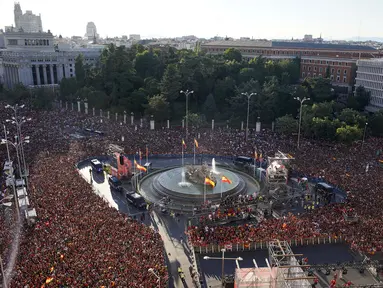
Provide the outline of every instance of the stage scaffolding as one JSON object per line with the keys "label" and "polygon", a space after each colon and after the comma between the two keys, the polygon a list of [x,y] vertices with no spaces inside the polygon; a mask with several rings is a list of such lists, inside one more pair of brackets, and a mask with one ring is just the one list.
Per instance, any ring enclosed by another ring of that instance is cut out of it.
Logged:
{"label": "stage scaffolding", "polygon": [[294,159],[291,155],[278,151],[274,157],[268,157],[268,166],[266,170],[266,183],[271,190],[275,189],[286,184],[288,180],[288,169],[287,167],[291,161]]}
{"label": "stage scaffolding", "polygon": [[235,276],[235,287],[240,288],[248,288],[252,287],[263,288],[310,288],[311,286],[309,280],[313,280],[316,277],[308,277],[301,267],[309,267],[309,265],[300,265],[297,260],[296,256],[301,257],[304,255],[300,254],[294,254],[287,241],[274,240],[268,243],[269,259],[265,259],[268,267],[262,268],[259,267],[254,259],[253,261],[255,268],[236,269]]}

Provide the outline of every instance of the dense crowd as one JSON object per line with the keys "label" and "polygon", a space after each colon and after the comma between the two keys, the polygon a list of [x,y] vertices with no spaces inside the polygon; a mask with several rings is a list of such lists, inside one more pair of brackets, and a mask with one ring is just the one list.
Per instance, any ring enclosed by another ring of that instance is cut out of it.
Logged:
{"label": "dense crowd", "polygon": [[[153,131],[148,130],[147,122],[142,129],[137,121],[137,127],[110,119],[91,116],[62,110],[46,112],[25,112],[32,120],[23,126],[24,133],[31,137],[31,144],[25,146],[26,156],[31,168],[30,184],[31,182],[30,198],[32,206],[36,208],[39,220],[35,226],[25,230],[12,287],[36,287],[51,278],[59,285],[76,287],[152,287],[156,281],[155,277],[147,272],[147,268],[156,268],[162,279],[167,279],[161,239],[155,232],[111,208],[92,192],[91,187],[79,176],[74,167],[76,162],[91,155],[104,155],[109,144],[116,144],[124,147],[126,153],[133,154],[148,147],[150,157],[156,154],[180,154],[183,131],[179,129],[168,129],[160,127]],[[383,204],[383,170],[378,165],[377,151],[382,149],[382,141],[373,138],[367,139],[362,149],[360,142],[348,145],[302,140],[300,151],[296,151],[296,139],[264,131],[256,136],[251,130],[250,142],[244,143],[244,132],[238,129],[218,128],[214,130],[190,129],[191,136],[186,144],[185,153],[193,153],[193,138],[199,142],[198,154],[211,154],[227,156],[240,155],[253,156],[254,147],[265,156],[272,156],[279,150],[294,155],[293,169],[304,176],[315,177],[321,176],[327,181],[348,191],[347,203],[327,206],[307,213],[301,217],[289,216],[281,219],[264,220],[259,226],[213,227],[206,226],[192,227],[189,234],[194,244],[201,245],[212,243],[231,243],[249,241],[264,241],[272,239],[292,239],[324,236],[344,236],[357,249],[372,253],[383,249],[383,212],[381,208]],[[351,224],[344,220],[343,211],[352,207],[359,217],[359,222]],[[85,127],[105,132],[104,136],[83,133]],[[2,149],[0,159],[5,159],[7,153]],[[84,138],[75,137],[75,133],[82,134]],[[9,126],[10,134],[14,133],[14,128]],[[366,173],[366,164],[370,167]]]}

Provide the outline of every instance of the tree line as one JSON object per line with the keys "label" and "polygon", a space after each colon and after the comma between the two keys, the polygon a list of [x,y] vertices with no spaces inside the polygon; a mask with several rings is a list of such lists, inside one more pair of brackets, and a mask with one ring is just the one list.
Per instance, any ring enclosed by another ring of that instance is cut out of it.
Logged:
{"label": "tree line", "polygon": [[[276,122],[276,129],[282,133],[296,133],[298,122],[300,103],[293,98],[310,98],[302,108],[302,133],[309,138],[349,141],[361,139],[367,122],[367,130],[375,135],[383,135],[383,113],[377,113],[373,117],[363,113],[364,107],[368,104],[370,95],[363,87],[358,87],[354,94],[341,98],[333,88],[327,74],[325,78],[309,78],[300,83],[300,59],[280,60],[271,60],[259,57],[246,61],[238,50],[232,48],[228,49],[221,55],[207,55],[200,51],[180,50],[171,47],[147,48],[141,45],[135,45],[129,48],[123,46],[117,47],[112,44],[103,50],[97,64],[92,67],[85,65],[82,55],[77,57],[75,63],[75,77],[62,79],[57,96],[41,89],[30,91],[19,85],[12,91],[3,90],[4,97],[18,101],[29,99],[37,108],[49,108],[54,98],[64,101],[74,102],[78,99],[87,100],[90,107],[121,113],[125,111],[132,112],[136,115],[154,115],[155,120],[161,122],[168,120],[179,121],[185,117],[186,96],[179,91],[186,90],[195,92],[189,96],[189,123],[200,126],[214,118],[216,122],[229,122],[233,126],[246,120],[247,107],[249,103],[249,122],[252,127],[259,118],[262,123]],[[249,99],[242,93],[256,93]]]}

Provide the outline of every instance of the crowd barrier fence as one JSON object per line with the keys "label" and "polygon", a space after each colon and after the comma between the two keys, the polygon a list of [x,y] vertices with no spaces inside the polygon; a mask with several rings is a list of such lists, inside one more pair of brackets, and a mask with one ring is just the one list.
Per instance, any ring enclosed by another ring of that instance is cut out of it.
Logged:
{"label": "crowd barrier fence", "polygon": [[[216,244],[202,245],[204,246],[194,245],[193,247],[195,252],[200,254],[205,253],[219,253],[224,247],[228,251],[236,252],[251,251],[266,249],[268,249],[268,241],[263,241],[259,242],[246,242],[236,243],[232,244],[230,243],[223,245]],[[291,247],[304,246],[315,245],[328,244],[332,244],[347,243],[347,239],[346,239],[341,236],[337,237],[333,237],[329,236],[330,237],[319,237],[305,238],[289,240],[287,241]]]}

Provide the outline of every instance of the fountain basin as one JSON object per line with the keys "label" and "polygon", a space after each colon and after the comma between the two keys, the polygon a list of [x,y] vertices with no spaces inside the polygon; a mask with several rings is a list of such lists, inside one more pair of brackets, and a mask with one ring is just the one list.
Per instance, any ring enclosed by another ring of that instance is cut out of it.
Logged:
{"label": "fountain basin", "polygon": [[[233,172],[222,168],[216,168],[216,172],[220,174],[216,176],[217,182],[214,188],[208,185],[197,184],[195,183],[190,183],[186,186],[180,186],[179,183],[182,182],[182,173],[183,169],[182,167],[178,167],[160,173],[153,178],[152,187],[157,193],[163,196],[169,196],[176,199],[193,201],[194,202],[203,202],[205,194],[206,192],[206,200],[216,201],[221,199],[221,191],[223,198],[227,196],[240,193],[246,191],[246,184],[243,179]],[[222,175],[231,180],[232,184],[222,183],[221,179]]]}

